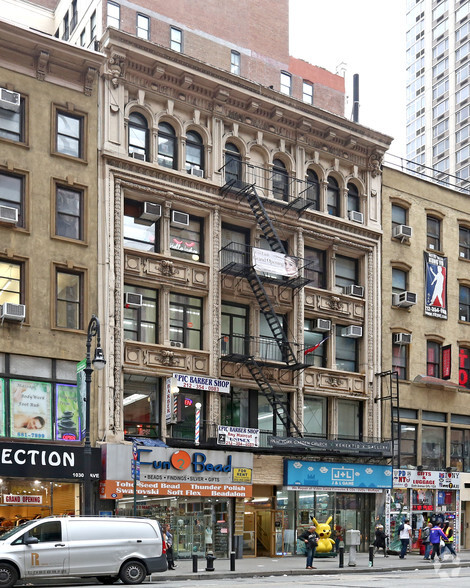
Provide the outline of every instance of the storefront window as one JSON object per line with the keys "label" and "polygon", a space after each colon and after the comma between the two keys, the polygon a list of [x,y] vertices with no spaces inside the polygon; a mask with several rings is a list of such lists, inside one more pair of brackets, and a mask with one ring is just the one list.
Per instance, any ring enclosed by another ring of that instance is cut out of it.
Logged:
{"label": "storefront window", "polygon": [[204,428],[202,424],[204,421],[203,414],[204,416],[205,396],[204,391],[197,391],[190,389],[180,388],[177,398],[177,422],[172,425],[172,437],[176,439],[184,439],[195,440],[195,426],[196,404],[201,403],[200,430],[200,440],[204,439]]}
{"label": "storefront window", "polygon": [[441,427],[422,425],[422,465],[425,470],[442,470],[445,466],[445,429]]}
{"label": "storefront window", "polygon": [[[229,517],[229,501],[202,497],[197,499],[159,498],[144,497],[139,499],[137,506],[137,515],[146,517],[155,518],[163,525],[169,523],[172,529],[173,537],[173,549],[175,557],[179,559],[190,559],[194,554],[202,558],[208,551],[212,551],[216,557],[228,557],[229,536],[231,525],[231,521]],[[129,498],[118,500],[116,514],[120,516],[133,516],[133,498]]]}
{"label": "storefront window", "polygon": [[313,435],[322,437],[326,437],[327,426],[327,399],[322,397],[308,396],[304,396],[304,409],[303,422],[306,435]]}
{"label": "storefront window", "polygon": [[2,497],[0,509],[0,534],[5,532],[29,520],[42,518],[52,515],[72,515],[79,514],[75,507],[79,502],[80,488],[79,484],[38,480],[32,480],[4,478],[0,482],[0,490]]}
{"label": "storefront window", "polygon": [[160,437],[159,406],[157,391],[157,379],[151,377],[135,375],[125,374],[124,379],[124,397],[123,401],[125,434],[131,436]]}
{"label": "storefront window", "polygon": [[232,389],[230,396],[226,394],[221,395],[221,424],[226,426],[245,427],[249,427],[249,391],[236,387]]}
{"label": "storefront window", "polygon": [[[258,393],[258,427],[262,433],[284,437],[287,436],[287,432],[280,418],[278,413],[274,413],[273,409],[267,398],[262,393]],[[287,401],[288,403],[288,396],[284,393],[277,393],[277,397],[281,402],[277,405],[279,413],[282,414],[288,410]]]}
{"label": "storefront window", "polygon": [[401,424],[400,429],[401,429],[400,448],[400,463],[406,465],[407,467],[412,466],[416,466],[416,441],[417,429],[416,425],[410,424]]}
{"label": "storefront window", "polygon": [[341,439],[351,439],[355,440],[361,438],[361,422],[362,404],[358,401],[342,400],[338,400],[338,437]]}

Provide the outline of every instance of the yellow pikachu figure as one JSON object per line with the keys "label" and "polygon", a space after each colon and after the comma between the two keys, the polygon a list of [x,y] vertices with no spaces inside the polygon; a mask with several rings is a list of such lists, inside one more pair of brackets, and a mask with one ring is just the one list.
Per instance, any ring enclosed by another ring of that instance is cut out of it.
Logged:
{"label": "yellow pikachu figure", "polygon": [[333,548],[335,544],[334,540],[330,538],[331,532],[330,523],[332,519],[332,516],[330,516],[325,523],[318,523],[314,517],[313,521],[316,527],[316,533],[318,534],[319,538],[316,550],[317,553],[329,553]]}

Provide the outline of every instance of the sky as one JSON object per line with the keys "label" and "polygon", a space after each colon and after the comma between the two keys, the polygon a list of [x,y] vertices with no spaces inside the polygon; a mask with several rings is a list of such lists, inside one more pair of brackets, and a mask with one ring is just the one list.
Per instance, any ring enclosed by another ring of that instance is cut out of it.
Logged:
{"label": "sky", "polygon": [[335,73],[339,64],[346,63],[346,88],[347,102],[344,115],[350,120],[352,111],[352,80],[354,74],[359,74],[359,123],[374,130],[379,131],[394,138],[389,153],[405,158],[405,84],[406,80],[405,63],[405,0],[290,0],[290,54]]}

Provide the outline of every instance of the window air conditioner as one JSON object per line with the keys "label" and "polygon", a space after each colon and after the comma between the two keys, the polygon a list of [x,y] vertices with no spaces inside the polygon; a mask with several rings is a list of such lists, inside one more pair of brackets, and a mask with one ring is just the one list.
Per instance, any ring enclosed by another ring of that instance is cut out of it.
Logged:
{"label": "window air conditioner", "polygon": [[346,296],[347,295],[364,298],[364,287],[357,285],[353,284],[355,285],[350,285],[343,287],[343,292]]}
{"label": "window air conditioner", "polygon": [[21,102],[20,93],[10,91],[4,88],[0,88],[0,108],[17,112],[19,111]]}
{"label": "window air conditioner", "polygon": [[177,341],[171,341],[170,344],[173,347],[179,348],[183,348],[184,346],[185,345],[181,342]]}
{"label": "window air conditioner", "polygon": [[393,237],[395,238],[406,239],[410,239],[412,236],[412,228],[411,226],[403,225],[399,225],[393,228]]}
{"label": "window air conditioner", "polygon": [[185,226],[189,226],[189,214],[174,210],[172,212],[172,223],[176,225]]}
{"label": "window air conditioner", "polygon": [[417,303],[417,294],[412,292],[405,291],[400,293],[392,295],[392,302],[393,306],[403,307],[404,308],[412,306]]}
{"label": "window air conditioner", "polygon": [[348,215],[350,220],[358,223],[363,224],[363,213],[362,213],[358,211],[352,211],[349,211]]}
{"label": "window air conditioner", "polygon": [[158,220],[161,216],[162,211],[161,206],[162,205],[149,202],[144,202],[143,207],[143,211],[139,218],[144,220],[153,221]]}
{"label": "window air conditioner", "polygon": [[129,292],[125,292],[124,297],[124,304],[125,308],[138,308],[142,307],[142,295],[140,294]]}
{"label": "window air conditioner", "polygon": [[0,206],[0,222],[4,223],[8,223],[15,224],[18,222],[18,211],[16,208],[5,206]]}
{"label": "window air conditioner", "polygon": [[191,167],[189,171],[189,173],[198,177],[203,177],[204,175],[204,170],[195,167]]}
{"label": "window air conditioner", "polygon": [[411,343],[412,341],[412,335],[408,333],[395,333],[393,336],[393,342],[394,344],[407,345]]}
{"label": "window air conditioner", "polygon": [[341,336],[344,337],[354,338],[358,338],[362,337],[362,326],[351,325],[342,329]]}
{"label": "window air conditioner", "polygon": [[145,161],[145,154],[143,153],[136,152],[134,151],[129,154],[131,157],[140,160]]}
{"label": "window air conditioner", "polygon": [[19,321],[23,322],[25,319],[26,307],[22,304],[5,303],[0,306],[0,319],[2,320]]}
{"label": "window air conditioner", "polygon": [[320,319],[315,319],[313,323],[313,328],[312,330],[316,332],[323,332],[330,331],[331,329],[331,321],[326,319],[324,319],[318,318]]}

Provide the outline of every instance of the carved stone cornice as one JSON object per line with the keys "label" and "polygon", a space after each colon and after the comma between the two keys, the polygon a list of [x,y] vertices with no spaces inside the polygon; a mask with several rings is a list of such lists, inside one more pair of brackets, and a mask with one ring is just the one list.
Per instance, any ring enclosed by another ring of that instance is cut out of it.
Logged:
{"label": "carved stone cornice", "polygon": [[124,77],[125,73],[126,60],[126,56],[124,52],[120,52],[113,50],[106,64],[106,74],[111,80],[112,85],[116,88]]}
{"label": "carved stone cornice", "polygon": [[92,67],[88,67],[85,74],[84,85],[84,93],[87,97],[91,95],[97,78],[97,73],[98,73],[96,69]]}
{"label": "carved stone cornice", "polygon": [[45,78],[48,71],[48,67],[50,55],[48,51],[44,50],[40,50],[37,56],[36,61],[36,76],[38,80],[43,81]]}

